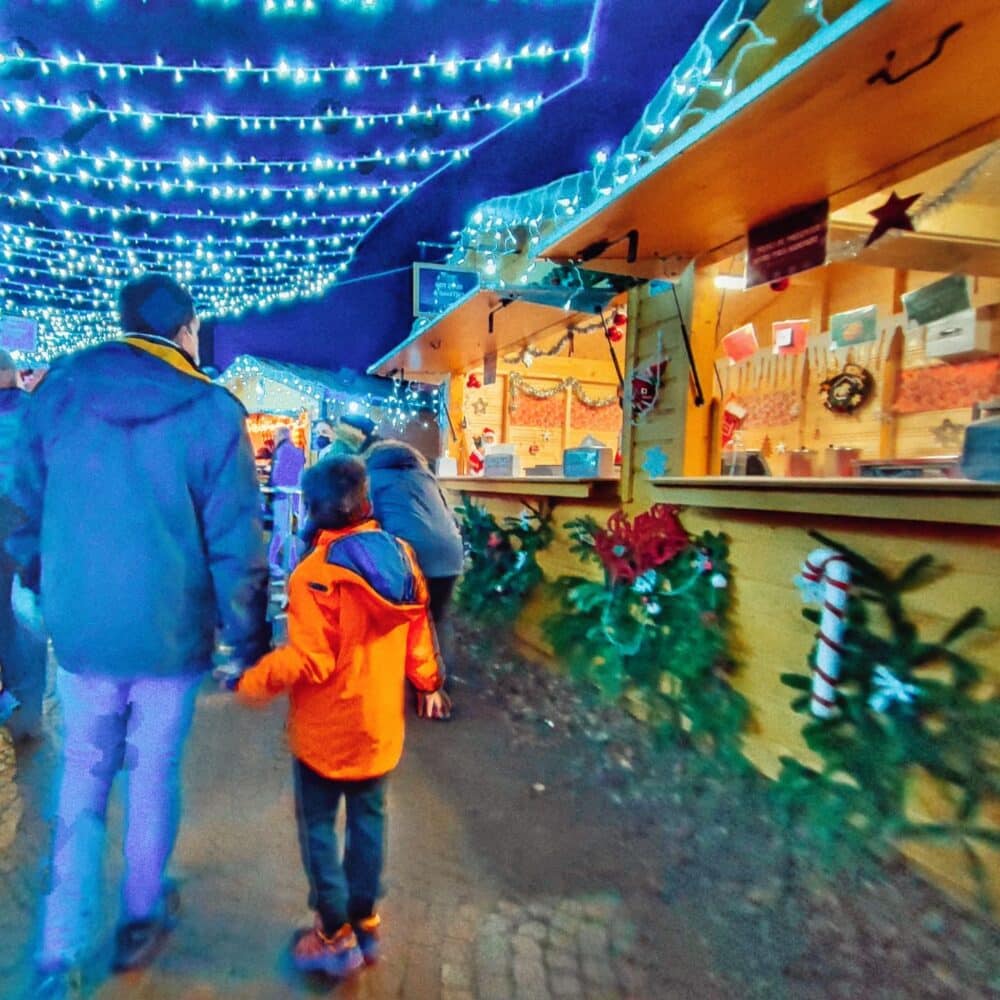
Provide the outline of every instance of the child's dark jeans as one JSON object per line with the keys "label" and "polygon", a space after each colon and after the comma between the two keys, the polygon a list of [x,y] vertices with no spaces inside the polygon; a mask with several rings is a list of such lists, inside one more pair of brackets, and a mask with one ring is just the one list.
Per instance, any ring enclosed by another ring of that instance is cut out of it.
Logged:
{"label": "child's dark jeans", "polygon": [[[385,776],[356,781],[337,780],[324,777],[299,760],[294,760],[294,770],[298,832],[303,863],[310,885],[309,906],[321,916],[325,933],[333,935],[345,922],[354,923],[373,914],[376,900],[381,894],[380,887],[385,847]],[[334,825],[342,797],[346,800],[346,829],[343,859],[341,864]]]}

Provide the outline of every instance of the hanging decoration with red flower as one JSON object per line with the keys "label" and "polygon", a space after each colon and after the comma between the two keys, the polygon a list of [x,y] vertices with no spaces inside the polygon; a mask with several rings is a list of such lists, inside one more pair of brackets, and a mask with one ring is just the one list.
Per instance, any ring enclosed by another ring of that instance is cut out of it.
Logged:
{"label": "hanging decoration with red flower", "polygon": [[472,389],[477,389],[482,387],[482,383],[475,373],[470,373],[467,378],[466,387]]}
{"label": "hanging decoration with red flower", "polygon": [[648,511],[637,515],[633,523],[622,509],[612,515],[605,530],[594,536],[594,549],[612,580],[632,581],[647,571],[666,563],[690,544],[689,536],[679,521],[677,507],[669,504],[656,504]]}

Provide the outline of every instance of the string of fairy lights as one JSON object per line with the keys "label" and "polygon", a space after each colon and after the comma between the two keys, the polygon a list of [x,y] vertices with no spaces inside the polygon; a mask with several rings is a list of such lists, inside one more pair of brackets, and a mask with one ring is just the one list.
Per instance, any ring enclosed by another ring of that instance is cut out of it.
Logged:
{"label": "string of fairy lights", "polygon": [[501,289],[512,280],[524,280],[524,274],[513,277],[503,268],[504,258],[517,255],[530,267],[533,249],[558,230],[572,225],[574,217],[601,201],[610,198],[659,155],[712,115],[722,117],[770,64],[760,56],[771,49],[786,51],[786,58],[813,44],[814,38],[831,29],[837,21],[857,23],[888,0],[856,0],[832,13],[826,0],[799,0],[799,14],[772,22],[766,30],[756,18],[761,5],[753,0],[723,0],[685,57],[673,69],[641,117],[615,150],[596,150],[591,170],[565,176],[547,185],[521,193],[492,199],[478,206],[459,236],[447,263],[475,267]]}
{"label": "string of fairy lights", "polygon": [[158,56],[150,63],[97,61],[88,59],[79,49],[71,56],[61,52],[46,56],[30,52],[22,42],[14,41],[10,55],[0,52],[0,66],[35,67],[44,76],[54,73],[92,76],[102,81],[114,78],[125,82],[133,75],[167,75],[177,84],[182,84],[188,76],[215,78],[236,86],[249,78],[264,85],[275,83],[290,83],[298,87],[325,84],[334,78],[350,86],[363,86],[367,80],[386,82],[400,74],[416,81],[436,73],[442,79],[454,79],[464,72],[512,72],[518,64],[543,63],[556,59],[565,62],[585,59],[589,53],[589,41],[585,40],[576,46],[556,48],[547,43],[525,44],[511,54],[496,48],[487,54],[471,57],[453,56],[439,57],[435,52],[420,60],[366,65],[328,63],[323,65],[295,63],[283,58],[270,65],[256,65],[248,58],[223,65],[202,64],[196,61],[184,64],[169,62]]}
{"label": "string of fairy lights", "polygon": [[394,377],[387,393],[381,394],[362,390],[368,380],[342,378],[343,385],[331,386],[329,378],[289,365],[267,361],[248,355],[239,355],[226,370],[220,381],[232,390],[237,391],[241,385],[251,388],[257,404],[263,408],[267,395],[267,381],[276,382],[310,401],[313,416],[334,422],[339,416],[356,415],[367,417],[377,424],[388,423],[396,429],[403,429],[412,419],[424,417],[429,411],[437,417],[441,410],[443,397],[440,386],[417,383]]}
{"label": "string of fairy lights", "polygon": [[[22,36],[0,46],[0,314],[35,319],[39,326],[34,362],[117,333],[114,311],[116,290],[128,278],[151,268],[171,273],[191,289],[201,314],[225,317],[325,293],[347,270],[359,243],[400,200],[410,197],[438,169],[467,158],[484,137],[536,110],[588,62],[590,36],[574,44],[553,45],[543,39],[463,53],[448,48],[395,59],[317,58],[298,53],[195,60],[132,52],[121,61],[45,40],[43,47]],[[380,0],[276,0],[259,5],[263,13],[281,15],[378,11]],[[241,0],[199,0],[204,5],[238,9]],[[96,12],[112,0],[88,0]]]}
{"label": "string of fairy lights", "polygon": [[17,94],[0,100],[0,112],[24,117],[39,112],[61,113],[75,120],[95,117],[104,119],[112,125],[122,122],[136,124],[145,132],[169,121],[187,123],[194,129],[212,130],[219,126],[236,124],[242,132],[276,131],[287,126],[320,133],[331,124],[349,121],[359,132],[380,123],[390,123],[401,128],[416,120],[433,121],[440,117],[452,124],[469,123],[474,115],[492,113],[515,117],[532,112],[541,104],[542,94],[515,99],[505,97],[497,102],[474,100],[470,105],[446,106],[439,102],[422,106],[413,101],[405,107],[388,111],[373,111],[328,105],[319,113],[295,114],[251,114],[206,110],[196,111],[140,108],[125,100],[115,108],[106,107],[92,96],[84,95],[78,98],[49,100],[40,95],[30,99]]}

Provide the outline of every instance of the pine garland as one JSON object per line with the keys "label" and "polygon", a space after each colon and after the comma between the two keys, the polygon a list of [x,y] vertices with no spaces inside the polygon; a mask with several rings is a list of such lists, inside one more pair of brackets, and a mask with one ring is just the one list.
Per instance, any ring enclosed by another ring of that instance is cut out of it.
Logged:
{"label": "pine garland", "polygon": [[[971,608],[936,641],[925,641],[904,607],[904,595],[941,575],[943,570],[928,553],[914,560],[894,578],[845,546],[812,531],[822,544],[841,553],[851,566],[853,586],[848,602],[834,718],[808,721],[801,730],[808,746],[824,760],[818,770],[786,757],[774,794],[787,819],[820,844],[831,867],[850,862],[852,852],[865,848],[887,853],[899,839],[924,838],[961,843],[984,907],[989,907],[982,864],[972,845],[977,842],[1000,846],[1000,832],[977,822],[983,802],[1000,799],[1000,698],[981,691],[982,669],[952,648],[964,635],[984,621],[982,608]],[[919,823],[906,816],[908,785],[919,770],[951,789],[954,814],[944,823]],[[800,693],[792,703],[796,711],[808,713],[810,678],[802,673],[786,673],[781,680]],[[802,612],[807,619],[818,624],[819,611],[808,608]]]}
{"label": "pine garland", "polygon": [[486,509],[463,495],[463,504],[458,510],[466,551],[466,564],[456,596],[457,604],[472,615],[483,620],[512,622],[519,614],[526,599],[544,577],[535,554],[550,544],[553,536],[550,511],[527,507],[520,518],[506,517],[502,524]]}
{"label": "pine garland", "polygon": [[748,716],[747,702],[728,682],[733,665],[727,635],[730,571],[727,539],[707,532],[692,542],[676,517],[676,508],[658,505],[632,522],[621,512],[613,515],[606,529],[588,517],[566,523],[572,550],[583,562],[601,566],[603,580],[564,575],[554,585],[562,609],[542,623],[547,638],[575,675],[591,683],[606,700],[626,698],[654,728],[660,738],[691,743],[731,763],[743,764],[739,734]]}

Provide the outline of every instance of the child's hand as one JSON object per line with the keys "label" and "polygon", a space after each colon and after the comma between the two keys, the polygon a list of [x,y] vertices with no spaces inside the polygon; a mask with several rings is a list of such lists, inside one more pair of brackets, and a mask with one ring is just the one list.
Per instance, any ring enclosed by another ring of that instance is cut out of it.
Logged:
{"label": "child's hand", "polygon": [[217,665],[212,672],[213,679],[217,682],[219,689],[225,691],[235,691],[244,672],[243,664],[235,660],[228,660]]}
{"label": "child's hand", "polygon": [[418,692],[417,707],[417,715],[424,718],[446,720],[450,718],[452,705],[450,698],[443,688],[431,693]]}

